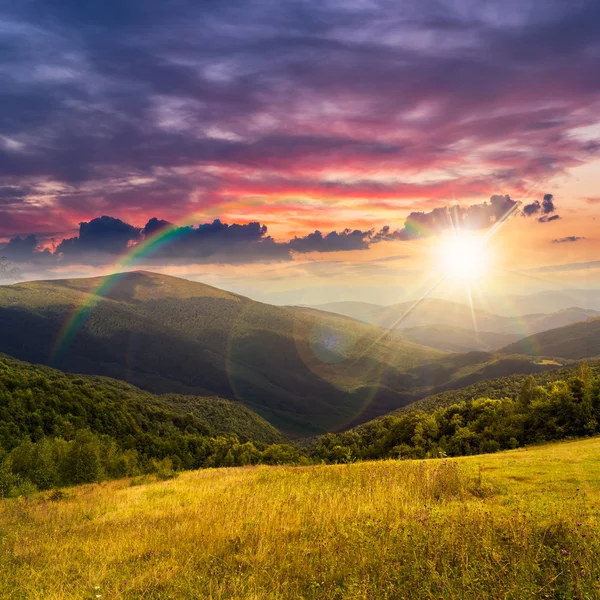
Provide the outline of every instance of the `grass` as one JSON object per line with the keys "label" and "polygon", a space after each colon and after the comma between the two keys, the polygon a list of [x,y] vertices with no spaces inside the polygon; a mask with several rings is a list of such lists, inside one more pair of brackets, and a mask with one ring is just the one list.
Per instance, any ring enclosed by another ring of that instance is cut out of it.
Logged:
{"label": "grass", "polygon": [[542,598],[590,600],[600,598],[600,541],[597,537],[600,505],[600,438],[595,438],[491,455],[450,460],[360,463],[351,465],[314,467],[253,467],[187,472],[170,481],[122,481],[87,486],[0,502],[0,587],[2,598],[79,599],[83,598],[334,599],[513,599]]}

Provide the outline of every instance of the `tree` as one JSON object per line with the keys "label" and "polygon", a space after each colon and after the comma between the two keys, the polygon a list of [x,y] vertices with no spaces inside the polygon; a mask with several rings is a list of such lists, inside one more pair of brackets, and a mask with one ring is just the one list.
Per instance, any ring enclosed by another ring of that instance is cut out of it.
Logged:
{"label": "tree", "polygon": [[63,470],[64,483],[73,484],[87,483],[98,481],[101,477],[102,473],[100,457],[100,445],[97,438],[88,430],[79,430],[77,433],[65,458]]}

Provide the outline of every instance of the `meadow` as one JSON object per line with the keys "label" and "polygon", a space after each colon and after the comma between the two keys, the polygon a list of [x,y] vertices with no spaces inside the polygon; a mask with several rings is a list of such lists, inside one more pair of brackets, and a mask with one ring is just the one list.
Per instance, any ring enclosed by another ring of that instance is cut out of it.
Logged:
{"label": "meadow", "polygon": [[509,599],[544,598],[590,600],[600,598],[600,541],[597,536],[600,513],[600,437],[486,455],[419,461],[385,461],[311,467],[257,466],[183,472],[175,479],[161,481],[149,476],[37,493],[30,497],[0,500],[0,595],[4,598],[76,599],[89,598],[194,598],[255,600],[272,599]]}

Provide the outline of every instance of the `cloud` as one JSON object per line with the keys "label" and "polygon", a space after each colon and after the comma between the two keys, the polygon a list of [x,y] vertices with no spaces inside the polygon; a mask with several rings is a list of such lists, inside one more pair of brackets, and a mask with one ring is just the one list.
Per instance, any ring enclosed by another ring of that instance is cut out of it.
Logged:
{"label": "cloud", "polygon": [[21,187],[15,186],[0,186],[0,206],[5,205],[13,205],[22,204],[32,191],[28,186]]}
{"label": "cloud", "polygon": [[556,244],[568,243],[575,242],[585,239],[584,237],[576,236],[569,236],[565,237],[556,239],[553,239],[551,243]]}
{"label": "cloud", "polygon": [[[598,153],[598,143],[576,134],[596,122],[600,85],[595,79],[598,2],[568,3],[550,0],[538,11],[528,3],[508,2],[501,12],[478,6],[467,14],[456,2],[350,3],[255,2],[238,11],[221,2],[107,0],[94,7],[68,0],[11,2],[3,9],[0,106],[0,177],[8,194],[0,193],[0,205],[12,218],[3,229],[12,236],[27,231],[22,224],[31,222],[31,231],[70,229],[100,213],[119,214],[126,220],[145,221],[163,207],[162,217],[172,221],[217,205],[250,210],[259,204],[267,214],[285,194],[340,207],[347,198],[384,199],[396,210],[398,201],[431,196],[438,203],[447,202],[454,189],[460,197],[476,198],[502,186],[516,195],[525,189],[527,181],[552,177]],[[548,215],[541,201],[536,217]]]}
{"label": "cloud", "polygon": [[523,217],[524,216],[530,216],[534,215],[538,213],[542,210],[541,203],[537,200],[532,203],[524,206],[522,210]]}
{"label": "cloud", "polygon": [[555,212],[555,207],[552,194],[545,194],[542,203],[542,212],[546,215]]}
{"label": "cloud", "polygon": [[152,218],[142,230],[145,235],[152,235],[163,230],[168,230],[168,242],[160,246],[148,255],[149,260],[158,262],[221,263],[248,263],[262,261],[283,261],[292,259],[287,245],[278,243],[271,237],[267,235],[267,226],[256,222],[244,224],[226,224],[217,219],[210,223],[200,224],[196,227],[175,227],[162,220]]}
{"label": "cloud", "polygon": [[364,231],[346,229],[339,233],[334,231],[324,235],[318,230],[303,237],[295,237],[288,243],[291,250],[301,253],[312,252],[328,252],[354,250],[363,250],[369,248],[371,237],[371,231]]}
{"label": "cloud", "polygon": [[135,227],[116,218],[108,216],[103,216],[87,222],[80,223],[79,236],[63,240],[56,248],[56,254],[62,257],[67,262],[76,261],[96,263],[100,264],[106,260],[106,256],[116,256],[122,253],[134,242],[140,239],[140,229]]}
{"label": "cloud", "polygon": [[450,230],[478,230],[490,227],[512,213],[519,205],[518,201],[513,200],[507,195],[492,195],[489,202],[463,207],[457,205],[440,207],[436,208],[429,212],[413,212],[409,214],[402,229],[391,231],[389,227],[384,227],[372,237],[373,241],[409,240],[432,236]]}
{"label": "cloud", "polygon": [[13,260],[21,261],[28,260],[33,256],[38,243],[37,239],[35,235],[31,235],[22,238],[19,236],[13,238],[3,247],[1,251],[3,255]]}
{"label": "cloud", "polygon": [[554,198],[552,194],[546,193],[541,202],[538,200],[524,206],[521,213],[523,217],[528,217],[540,214],[542,215],[537,220],[541,223],[545,223],[554,221],[560,218],[558,214],[550,216],[556,209],[554,202]]}

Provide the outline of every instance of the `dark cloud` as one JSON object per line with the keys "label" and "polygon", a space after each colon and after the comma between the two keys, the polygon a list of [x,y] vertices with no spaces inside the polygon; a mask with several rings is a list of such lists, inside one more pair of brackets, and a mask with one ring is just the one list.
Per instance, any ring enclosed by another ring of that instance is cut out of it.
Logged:
{"label": "dark cloud", "polygon": [[166,231],[169,239],[148,256],[150,260],[159,262],[218,263],[248,263],[260,261],[285,261],[291,258],[288,245],[276,243],[267,233],[267,226],[256,222],[245,224],[226,224],[217,219],[210,223],[200,224],[196,227],[175,227],[164,221],[153,218],[144,229],[147,235],[152,235],[162,230]]}
{"label": "dark cloud", "polygon": [[12,260],[21,261],[26,261],[32,258],[38,245],[38,241],[36,235],[30,235],[23,238],[19,236],[12,238],[1,250],[2,254]]}
{"label": "dark cloud", "polygon": [[371,239],[371,232],[356,230],[346,229],[339,233],[334,231],[324,235],[318,230],[304,237],[295,237],[288,243],[291,250],[301,253],[314,252],[328,252],[354,250],[363,250],[369,247]]}
{"label": "dark cloud", "polygon": [[585,238],[578,236],[569,236],[565,237],[556,239],[553,239],[551,243],[556,244],[568,243],[575,242],[585,239]]}
{"label": "dark cloud", "polygon": [[392,231],[388,226],[384,227],[372,237],[373,242],[393,240],[409,240],[432,236],[450,230],[478,230],[487,228],[507,217],[519,206],[518,201],[513,200],[507,195],[493,195],[488,202],[472,205],[468,207],[454,206],[447,206],[436,208],[429,212],[413,212],[409,214],[404,225],[403,229]]}
{"label": "dark cloud", "polygon": [[141,232],[144,237],[148,237],[156,233],[172,226],[172,224],[165,220],[159,219],[153,216],[147,223]]}
{"label": "dark cloud", "polygon": [[542,210],[541,204],[538,199],[532,203],[525,205],[522,210],[523,216],[532,216],[538,213]]}
{"label": "dark cloud", "polygon": [[553,213],[555,211],[555,207],[552,194],[545,194],[542,203],[542,211],[545,215]]}
{"label": "dark cloud", "polygon": [[26,186],[21,187],[15,186],[0,186],[0,205],[4,205],[19,204],[23,203],[32,190]]}
{"label": "dark cloud", "polygon": [[56,254],[62,256],[65,261],[103,263],[107,256],[115,256],[122,253],[134,242],[140,239],[140,229],[126,223],[119,219],[107,216],[93,219],[89,222],[80,222],[79,236],[63,240],[56,248]]}
{"label": "dark cloud", "polygon": [[542,201],[537,200],[532,203],[525,205],[522,210],[522,216],[527,217],[534,216],[540,214],[543,215],[537,218],[538,222],[543,223],[554,221],[560,218],[558,214],[550,216],[556,209],[553,195],[548,193],[549,194],[545,194]]}

